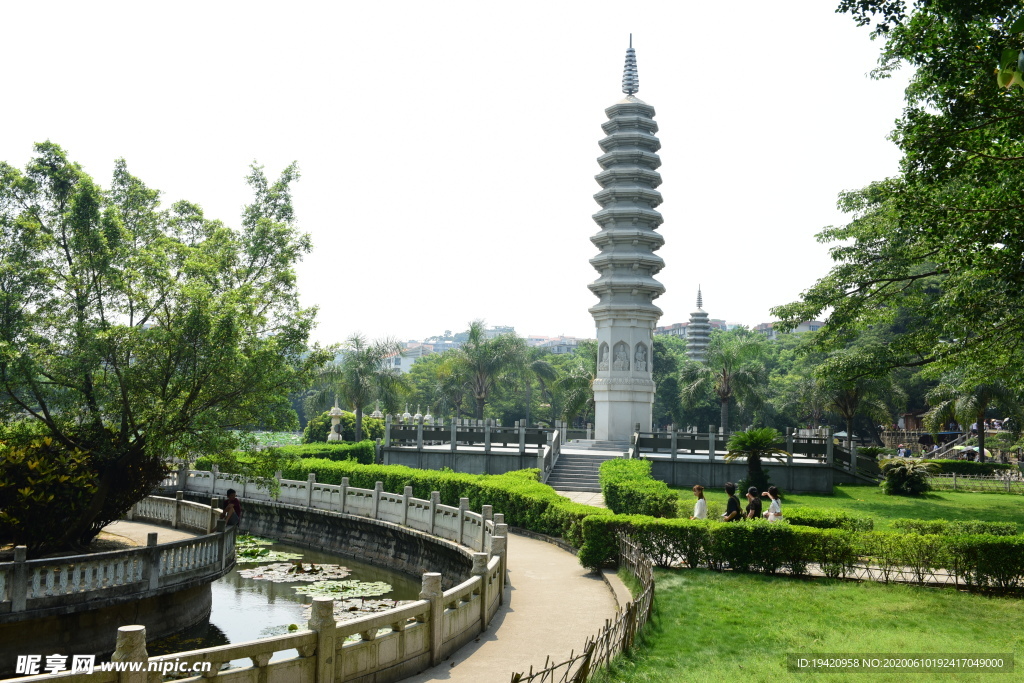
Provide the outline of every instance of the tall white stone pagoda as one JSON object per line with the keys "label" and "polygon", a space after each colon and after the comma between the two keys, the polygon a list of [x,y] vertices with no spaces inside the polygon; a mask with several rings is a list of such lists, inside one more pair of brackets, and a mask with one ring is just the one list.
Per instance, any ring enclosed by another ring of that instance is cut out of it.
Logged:
{"label": "tall white stone pagoda", "polygon": [[662,312],[652,301],[664,292],[664,286],[652,277],[664,267],[664,261],[653,253],[663,245],[664,239],[655,231],[664,219],[655,209],[663,200],[656,188],[660,185],[657,129],[654,108],[635,96],[639,86],[634,49],[631,43],[627,51],[622,88],[627,97],[605,110],[609,120],[601,126],[607,136],[599,142],[604,154],[597,159],[603,171],[595,177],[603,189],[593,197],[603,207],[593,217],[602,230],[590,239],[601,251],[589,261],[601,275],[588,287],[601,300],[589,309],[596,323],[598,346],[598,370],[594,384],[596,435],[597,440],[627,441],[638,424],[642,431],[650,431],[655,390],[652,378],[652,333]]}

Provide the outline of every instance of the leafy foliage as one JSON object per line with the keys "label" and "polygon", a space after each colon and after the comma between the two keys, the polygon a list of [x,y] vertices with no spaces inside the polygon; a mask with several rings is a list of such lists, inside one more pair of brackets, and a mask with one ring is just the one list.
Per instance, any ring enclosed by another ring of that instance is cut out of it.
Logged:
{"label": "leafy foliage", "polygon": [[677,513],[679,502],[678,493],[670,489],[664,482],[651,478],[651,462],[647,460],[633,459],[613,459],[602,462],[599,472],[599,479],[606,506],[617,514],[648,515],[658,517],[674,517]]}
{"label": "leafy foliage", "polygon": [[310,248],[309,238],[295,230],[289,184],[299,176],[293,164],[272,184],[255,165],[248,178],[255,200],[245,208],[240,232],[205,218],[199,206],[181,201],[161,211],[158,192],[128,173],[124,160],[116,161],[111,187],[104,191],[54,143],[36,144],[36,154],[23,172],[0,162],[0,415],[26,414],[66,450],[88,453],[94,474],[89,503],[70,519],[54,546],[79,548],[160,481],[164,459],[192,460],[197,453],[225,453],[242,445],[245,429],[294,429],[295,417],[287,395],[302,386],[325,357],[322,352],[307,353],[306,342],[316,311],[298,306],[294,266]]}
{"label": "leafy foliage", "polygon": [[376,597],[384,595],[392,591],[392,586],[385,582],[367,582],[356,580],[344,580],[340,581],[318,581],[308,586],[293,587],[296,593],[308,595],[315,597],[329,597],[339,600],[346,600],[361,597]]}
{"label": "leafy foliage", "polygon": [[925,459],[921,461],[931,465],[930,473],[937,474],[960,474],[974,476],[987,476],[999,472],[1008,472],[1016,469],[1014,465],[1001,463],[989,462],[984,463],[962,460],[941,460]]}
{"label": "leafy foliage", "polygon": [[[323,412],[309,420],[303,434],[302,444],[327,444],[331,426],[331,418],[328,412]],[[362,421],[363,433],[364,438],[372,441],[384,437],[385,423],[383,419],[364,416]],[[354,442],[355,438],[356,415],[348,411],[342,411],[340,418],[341,436],[343,441]]]}
{"label": "leafy foliage", "polygon": [[758,491],[766,491],[769,484],[769,477],[760,464],[763,458],[790,454],[781,446],[785,444],[783,436],[776,429],[768,427],[751,429],[734,433],[729,439],[725,459],[731,461],[741,457],[747,458],[747,474],[746,485],[757,487]]}
{"label": "leafy foliage", "polygon": [[927,475],[934,468],[930,463],[918,460],[903,458],[896,458],[882,461],[880,468],[885,478],[881,485],[884,492],[890,495],[900,495],[917,496],[930,490]]}
{"label": "leafy foliage", "polygon": [[706,395],[714,395],[720,403],[720,426],[729,431],[729,405],[732,400],[752,406],[760,405],[767,382],[767,375],[761,360],[765,353],[766,343],[761,335],[743,330],[737,330],[728,333],[718,332],[712,334],[703,363],[689,361],[683,366],[681,394],[684,402],[692,406]]}

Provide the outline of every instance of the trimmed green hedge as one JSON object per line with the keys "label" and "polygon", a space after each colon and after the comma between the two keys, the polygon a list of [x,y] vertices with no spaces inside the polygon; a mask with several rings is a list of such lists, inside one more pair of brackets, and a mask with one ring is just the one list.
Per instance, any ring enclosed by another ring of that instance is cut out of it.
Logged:
{"label": "trimmed green hedge", "polygon": [[667,483],[651,478],[651,461],[640,459],[613,459],[602,462],[599,472],[599,480],[606,505],[616,514],[643,515],[658,517],[676,517],[680,495],[668,487]]}
{"label": "trimmed green hedge", "polygon": [[901,518],[891,520],[891,526],[896,529],[917,534],[962,535],[983,535],[1012,536],[1018,533],[1017,523],[1011,522],[956,521],[938,520],[921,520]]}
{"label": "trimmed green hedge", "polygon": [[855,516],[839,510],[828,510],[798,506],[796,507],[787,507],[784,511],[784,519],[791,524],[826,529],[843,529],[855,531],[870,531],[874,528],[873,519]]}
{"label": "trimmed green hedge", "polygon": [[959,474],[975,476],[989,476],[998,471],[1014,469],[1014,465],[994,462],[977,462],[964,460],[930,459],[925,459],[921,461],[932,464],[931,474]]}
{"label": "trimmed green hedge", "polygon": [[969,586],[1005,590],[1024,588],[1024,536],[999,536],[988,534],[943,535],[890,532],[857,532],[844,529],[823,529],[756,520],[733,524],[704,520],[663,519],[646,516],[596,515],[584,518],[582,522],[584,541],[579,553],[580,562],[589,567],[600,567],[614,560],[617,554],[616,533],[623,530],[637,541],[659,566],[670,566],[680,561],[691,567],[706,565],[716,568],[728,567],[735,571],[754,571],[770,573],[785,569],[798,576],[806,574],[809,564],[817,564],[826,575],[834,578],[846,576],[860,557],[870,558],[885,581],[895,579],[899,573],[909,571],[912,578],[922,583],[933,570],[946,570],[963,578]]}

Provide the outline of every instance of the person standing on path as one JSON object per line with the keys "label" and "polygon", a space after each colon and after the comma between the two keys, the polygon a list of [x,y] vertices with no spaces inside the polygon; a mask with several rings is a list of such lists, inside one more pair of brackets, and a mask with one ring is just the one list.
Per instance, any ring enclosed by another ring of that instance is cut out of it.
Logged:
{"label": "person standing on path", "polygon": [[707,502],[703,495],[704,487],[698,484],[693,487],[693,492],[697,499],[694,508],[693,515],[689,519],[700,519],[702,520],[707,518]]}

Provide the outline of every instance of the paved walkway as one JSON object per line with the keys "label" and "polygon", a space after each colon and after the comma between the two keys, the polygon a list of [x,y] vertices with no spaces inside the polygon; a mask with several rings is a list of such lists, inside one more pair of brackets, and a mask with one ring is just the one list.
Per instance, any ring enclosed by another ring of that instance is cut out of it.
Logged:
{"label": "paved walkway", "polygon": [[562,490],[556,489],[556,493],[575,502],[603,508],[606,507],[602,492],[586,492]]}
{"label": "paved walkway", "polygon": [[410,683],[437,681],[476,683],[508,683],[513,672],[542,667],[548,654],[556,662],[567,659],[572,650],[579,652],[588,636],[597,632],[617,612],[617,604],[612,592],[603,578],[584,569],[574,555],[552,544],[509,533],[509,588],[506,592],[506,601],[496,614],[488,628],[476,641],[465,646],[439,665],[405,680]]}
{"label": "paved walkway", "polygon": [[166,543],[196,537],[198,533],[145,523],[123,520],[119,520],[107,525],[102,531],[125,538],[140,546],[146,546],[148,534],[155,531],[158,535],[157,543]]}

